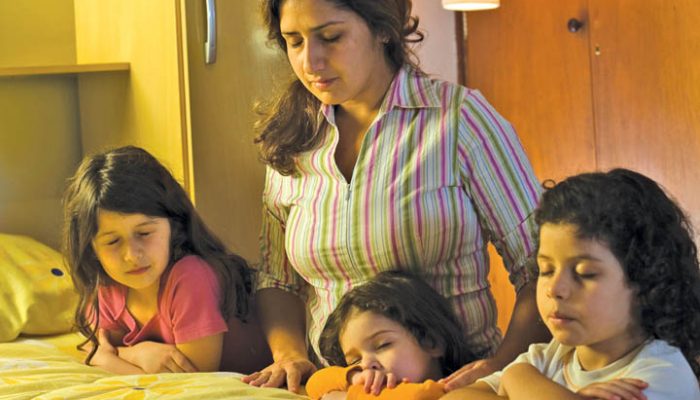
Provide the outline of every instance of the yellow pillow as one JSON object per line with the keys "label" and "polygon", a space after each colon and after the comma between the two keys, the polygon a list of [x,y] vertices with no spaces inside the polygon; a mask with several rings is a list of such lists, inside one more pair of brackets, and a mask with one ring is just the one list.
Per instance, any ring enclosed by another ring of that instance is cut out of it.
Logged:
{"label": "yellow pillow", "polygon": [[62,254],[28,237],[0,233],[0,342],[14,340],[20,333],[40,335],[64,333],[72,330],[73,318],[78,299]]}

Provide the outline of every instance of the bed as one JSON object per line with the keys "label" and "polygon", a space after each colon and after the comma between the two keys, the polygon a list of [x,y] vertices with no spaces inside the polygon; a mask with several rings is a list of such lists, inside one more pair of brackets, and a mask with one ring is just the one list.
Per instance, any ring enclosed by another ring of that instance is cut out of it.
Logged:
{"label": "bed", "polygon": [[154,398],[205,399],[308,399],[281,389],[256,388],[240,382],[241,374],[225,372],[177,374],[167,373],[135,375],[116,375],[97,368],[85,365],[81,362],[83,355],[75,347],[83,338],[77,333],[71,331],[72,315],[77,299],[61,256],[58,252],[29,237],[0,233],[0,399],[150,399]]}

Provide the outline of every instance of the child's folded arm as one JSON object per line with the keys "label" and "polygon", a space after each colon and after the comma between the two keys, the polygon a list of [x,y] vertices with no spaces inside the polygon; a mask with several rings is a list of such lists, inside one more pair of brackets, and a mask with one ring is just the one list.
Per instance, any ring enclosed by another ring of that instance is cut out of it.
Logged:
{"label": "child's folded arm", "polygon": [[542,374],[539,370],[529,363],[515,363],[504,370],[498,394],[506,397],[511,400],[527,400],[535,398],[567,400],[582,400],[587,398],[573,392]]}
{"label": "child's folded arm", "polygon": [[178,366],[178,368],[182,368],[182,372],[211,371],[215,371],[219,369],[223,347],[223,333],[219,333],[188,342],[176,344],[177,349],[184,355],[184,359],[179,359],[176,361],[184,363]]}
{"label": "child's folded arm", "polygon": [[95,366],[117,374],[139,374],[145,372],[137,366],[127,361],[120,357],[116,348],[111,344],[109,332],[99,328],[97,335],[99,344],[95,353],[89,363],[89,365]]}
{"label": "child's folded arm", "polygon": [[196,372],[197,368],[192,363],[185,354],[174,345],[150,341],[143,341],[131,346],[119,346],[118,351],[119,357],[140,368],[147,373],[172,372]]}

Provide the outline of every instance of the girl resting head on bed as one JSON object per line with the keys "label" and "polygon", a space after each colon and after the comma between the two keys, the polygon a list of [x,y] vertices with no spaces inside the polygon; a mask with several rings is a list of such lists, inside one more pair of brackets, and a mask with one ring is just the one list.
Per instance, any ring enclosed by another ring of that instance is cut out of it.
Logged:
{"label": "girl resting head on bed", "polygon": [[444,385],[440,380],[477,358],[469,348],[459,321],[447,300],[421,279],[408,273],[400,271],[381,272],[366,283],[356,287],[344,295],[326,323],[320,339],[321,353],[332,366],[313,373],[305,388],[312,399],[399,399],[404,398],[430,400],[438,398],[445,394]]}
{"label": "girl resting head on bed", "polygon": [[75,318],[76,327],[87,339],[80,348],[89,351],[85,362],[116,373],[132,374],[141,373],[211,371],[221,368],[246,373],[259,369],[271,361],[270,354],[250,310],[251,272],[244,259],[228,251],[222,243],[205,225],[183,189],[165,167],[143,149],[127,146],[85,158],[70,181],[64,201],[65,221],[64,245],[72,277],[80,298]]}

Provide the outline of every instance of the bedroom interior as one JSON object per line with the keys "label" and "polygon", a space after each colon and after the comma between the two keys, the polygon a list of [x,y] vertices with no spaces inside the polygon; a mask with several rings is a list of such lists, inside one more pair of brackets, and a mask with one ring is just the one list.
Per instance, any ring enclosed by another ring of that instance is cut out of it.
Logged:
{"label": "bedroom interior", "polygon": [[[143,398],[165,394],[206,398],[302,398],[281,390],[250,389],[225,372],[171,378],[166,374],[116,377],[76,362],[76,336],[67,333],[71,308],[75,301],[59,252],[62,223],[61,199],[66,182],[84,155],[109,147],[133,143],[146,148],[167,165],[190,194],[206,221],[231,248],[255,263],[264,167],[259,163],[252,140],[252,100],[290,76],[282,58],[266,44],[253,1],[216,2],[219,14],[217,62],[205,64],[206,10],[204,1],[182,0],[147,2],[136,0],[27,0],[19,2],[0,2],[0,263],[0,289],[5,295],[0,304],[0,362],[0,394],[26,398],[80,398],[90,395]],[[419,49],[429,66],[442,64],[441,53],[454,65],[455,80],[480,91],[514,125],[540,179],[558,179],[582,171],[623,166],[633,168],[663,183],[685,208],[696,226],[700,226],[700,176],[695,165],[700,153],[700,30],[695,25],[700,18],[700,1],[675,0],[672,8],[663,0],[610,2],[603,0],[501,0],[499,9],[468,14],[437,11],[439,0],[414,0],[415,7],[425,13],[429,28],[439,30],[439,18],[449,17],[447,37],[457,30],[455,42]],[[507,276],[494,264],[492,282],[499,310],[510,310],[515,299]],[[506,327],[510,313],[500,311],[499,326]],[[567,28],[572,18],[584,24],[574,32]],[[38,365],[48,367],[45,373],[32,369]]]}
{"label": "bedroom interior", "polygon": [[[259,206],[264,167],[258,163],[249,130],[253,117],[249,100],[269,87],[264,77],[271,76],[280,58],[271,51],[258,51],[262,36],[257,32],[256,40],[245,40],[257,24],[254,2],[219,2],[219,18],[228,23],[227,34],[220,38],[218,63],[212,66],[194,66],[192,59],[203,58],[200,42],[203,32],[204,7],[201,1],[134,1],[32,0],[0,3],[0,229],[0,310],[0,395],[15,398],[82,398],[95,396],[139,398],[162,395],[208,398],[302,398],[284,390],[253,388],[240,382],[236,373],[203,373],[188,377],[165,374],[119,377],[82,364],[82,355],[75,348],[81,338],[70,331],[77,298],[59,252],[62,223],[61,198],[67,182],[83,156],[110,147],[134,143],[149,150],[165,164],[198,202],[204,215],[210,202],[227,210],[218,227],[236,226],[221,234],[239,252],[253,258],[257,247],[258,215],[247,210]],[[229,158],[222,177],[221,171],[207,170],[207,164]],[[234,54],[258,63],[254,69],[235,64]],[[210,114],[219,115],[221,110],[245,110],[213,119]],[[203,94],[202,84],[216,85]]]}

